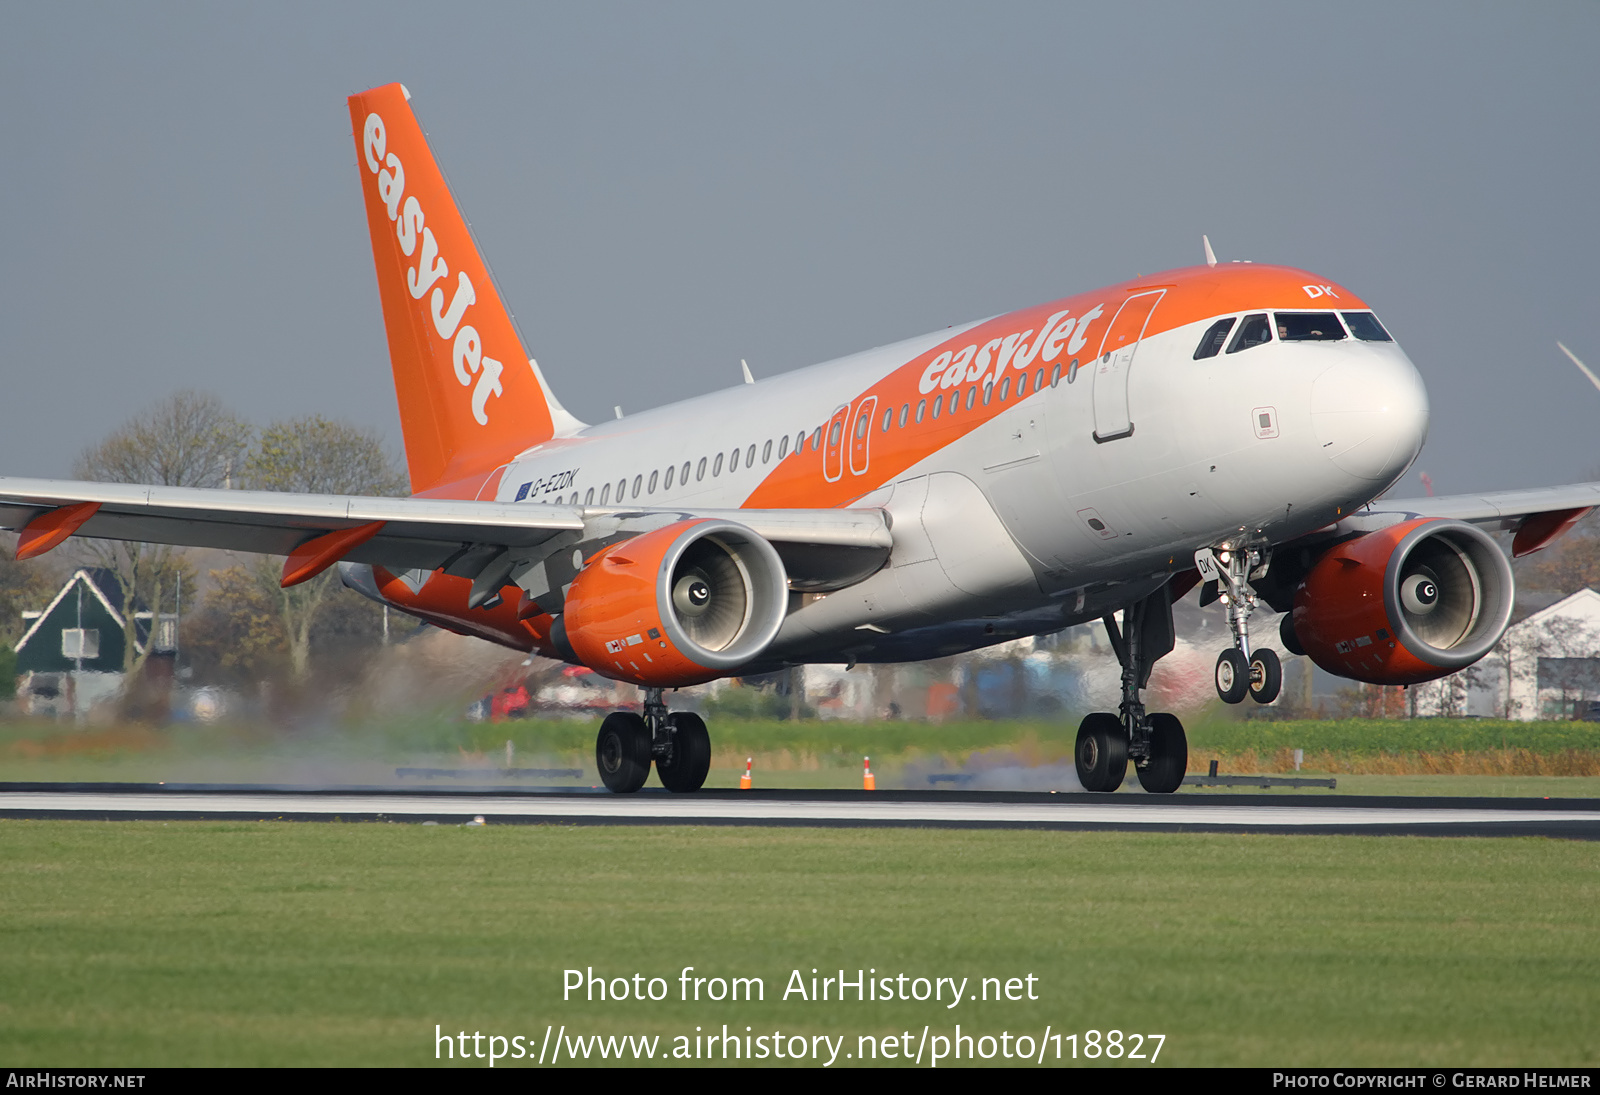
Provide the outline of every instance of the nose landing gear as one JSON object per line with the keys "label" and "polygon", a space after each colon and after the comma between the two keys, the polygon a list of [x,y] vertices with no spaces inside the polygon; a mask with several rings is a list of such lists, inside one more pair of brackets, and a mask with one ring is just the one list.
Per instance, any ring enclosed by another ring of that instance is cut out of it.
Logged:
{"label": "nose landing gear", "polygon": [[626,711],[614,712],[603,720],[596,742],[596,764],[605,787],[615,793],[633,793],[640,789],[648,777],[652,759],[662,784],[670,791],[684,793],[700,790],[708,773],[711,754],[708,730],[702,718],[690,712],[669,712],[662,696],[662,688],[647,688],[642,715]]}
{"label": "nose landing gear", "polygon": [[1170,594],[1166,586],[1125,609],[1121,629],[1112,615],[1102,618],[1108,637],[1122,667],[1122,698],[1118,714],[1099,712],[1084,717],[1078,732],[1074,756],[1079,781],[1088,792],[1114,792],[1124,781],[1129,760],[1133,761],[1140,784],[1147,792],[1165,794],[1178,790],[1187,768],[1187,743],[1181,722],[1172,714],[1146,712],[1140,696],[1155,662],[1174,648],[1174,638]]}
{"label": "nose landing gear", "polygon": [[1220,652],[1215,669],[1215,685],[1219,697],[1229,704],[1241,703],[1247,693],[1258,703],[1269,704],[1279,696],[1282,682],[1281,662],[1275,651],[1267,648],[1251,651],[1248,622],[1259,602],[1250,582],[1251,578],[1264,576],[1271,556],[1264,546],[1225,545],[1220,548],[1201,548],[1195,552],[1194,559],[1203,581],[1216,581],[1228,613],[1228,621],[1235,646]]}

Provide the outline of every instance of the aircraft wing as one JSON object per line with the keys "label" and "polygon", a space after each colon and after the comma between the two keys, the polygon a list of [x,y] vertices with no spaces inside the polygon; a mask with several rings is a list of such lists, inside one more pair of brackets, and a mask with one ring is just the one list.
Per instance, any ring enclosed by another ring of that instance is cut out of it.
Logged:
{"label": "aircraft wing", "polygon": [[68,535],[255,552],[293,557],[311,552],[324,567],[339,559],[379,565],[394,571],[443,569],[460,577],[474,578],[497,562],[535,560],[547,552],[588,542],[605,543],[683,519],[714,516],[742,523],[775,544],[798,588],[837,588],[843,578],[877,569],[893,544],[886,513],[876,509],[765,510],[610,508],[427,499],[318,495],[43,480],[0,477],[0,527],[22,531],[19,556],[43,553]]}
{"label": "aircraft wing", "polygon": [[1459,520],[1492,531],[1514,531],[1513,555],[1520,556],[1536,551],[1554,541],[1595,508],[1600,507],[1600,481],[1487,493],[1403,499],[1379,499],[1338,523],[1338,532],[1367,532],[1418,517],[1438,517]]}

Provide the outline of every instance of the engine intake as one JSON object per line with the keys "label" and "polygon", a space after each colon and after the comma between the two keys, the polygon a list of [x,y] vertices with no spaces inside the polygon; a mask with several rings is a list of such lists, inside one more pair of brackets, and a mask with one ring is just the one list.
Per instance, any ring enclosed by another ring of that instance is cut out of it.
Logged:
{"label": "engine intake", "polygon": [[678,522],[611,546],[587,561],[567,592],[562,620],[567,643],[582,662],[605,676],[648,686],[677,687],[717,679],[761,653],[775,636],[787,612],[788,584],[783,564],[773,546],[749,528],[730,521],[705,519]]}
{"label": "engine intake", "polygon": [[1292,614],[1294,635],[1307,654],[1326,671],[1352,679],[1386,685],[1418,683],[1441,677],[1477,662],[1496,644],[1506,628],[1514,598],[1514,580],[1505,554],[1485,532],[1459,521],[1425,518],[1404,523],[1348,541],[1328,551],[1297,586]]}

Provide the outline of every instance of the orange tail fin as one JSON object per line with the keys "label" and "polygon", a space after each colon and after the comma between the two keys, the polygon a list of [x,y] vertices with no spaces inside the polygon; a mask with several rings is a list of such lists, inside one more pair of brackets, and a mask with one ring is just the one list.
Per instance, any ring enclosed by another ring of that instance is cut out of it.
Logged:
{"label": "orange tail fin", "polygon": [[410,107],[408,91],[397,83],[349,97],[349,104],[413,492],[445,497],[476,497],[482,489],[492,491],[489,476],[526,447],[551,438],[559,427],[578,425],[549,394],[514,325]]}

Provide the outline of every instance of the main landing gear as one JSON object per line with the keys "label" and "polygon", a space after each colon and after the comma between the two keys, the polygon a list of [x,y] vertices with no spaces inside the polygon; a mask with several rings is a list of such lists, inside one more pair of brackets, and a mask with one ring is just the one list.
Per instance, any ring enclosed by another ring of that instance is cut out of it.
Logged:
{"label": "main landing gear", "polygon": [[1102,619],[1121,666],[1122,700],[1117,714],[1094,712],[1083,719],[1076,739],[1075,760],[1078,777],[1085,789],[1092,792],[1114,792],[1124,781],[1128,763],[1132,759],[1141,786],[1149,793],[1169,794],[1180,788],[1187,768],[1187,741],[1182,724],[1174,714],[1146,712],[1139,693],[1147,685],[1154,663],[1174,648],[1174,633],[1169,589],[1165,586],[1125,609],[1122,629],[1110,614]]}
{"label": "main landing gear", "polygon": [[647,688],[642,715],[627,711],[614,712],[603,720],[596,742],[596,761],[603,784],[613,793],[631,793],[640,789],[647,779],[653,759],[661,783],[672,792],[692,792],[700,789],[707,775],[712,755],[706,723],[693,712],[668,712],[660,688]]}
{"label": "main landing gear", "polygon": [[1220,548],[1203,548],[1196,551],[1195,562],[1203,581],[1217,581],[1220,598],[1227,607],[1229,625],[1235,645],[1221,652],[1215,666],[1215,684],[1218,695],[1229,704],[1241,703],[1247,694],[1258,703],[1271,704],[1281,692],[1282,670],[1280,658],[1271,648],[1251,649],[1248,622],[1258,603],[1257,595],[1250,583],[1252,577],[1263,577],[1271,558],[1264,547],[1226,545]]}

